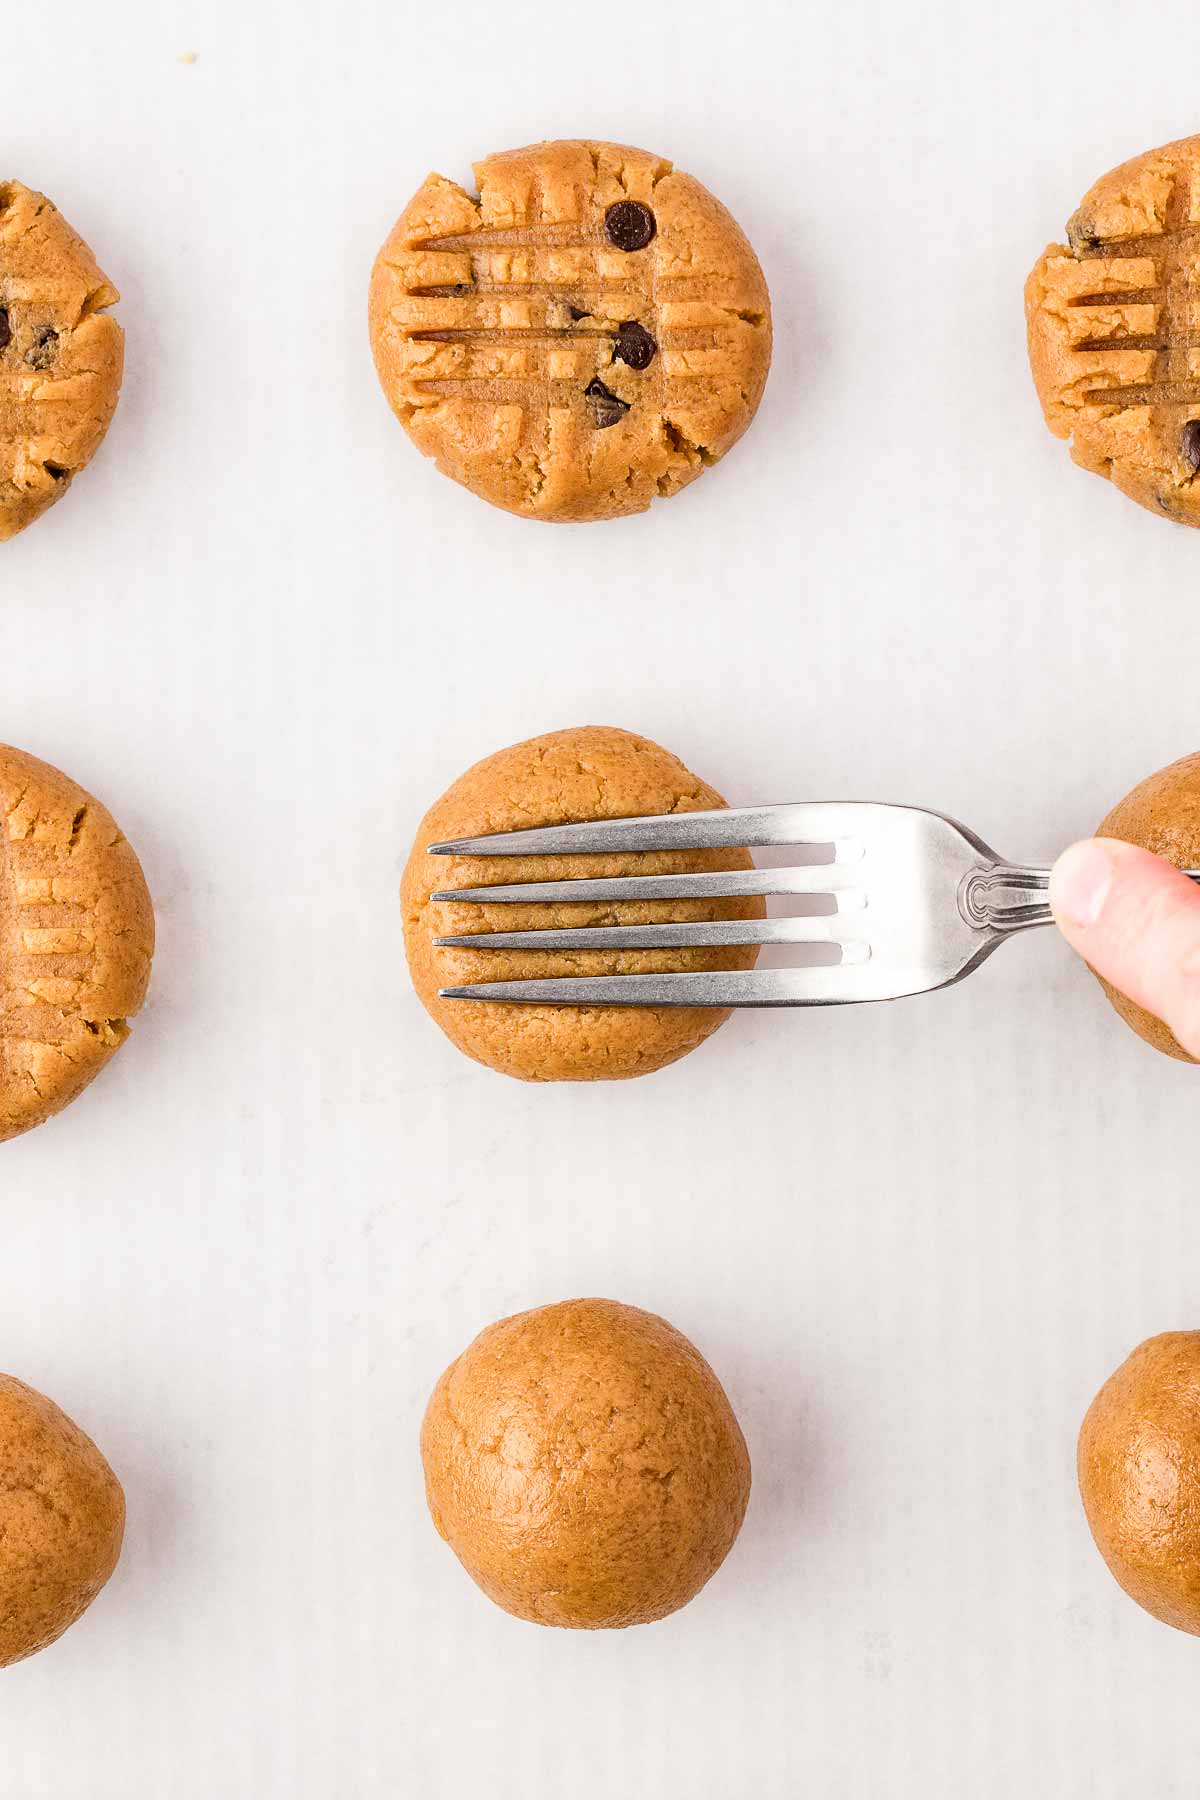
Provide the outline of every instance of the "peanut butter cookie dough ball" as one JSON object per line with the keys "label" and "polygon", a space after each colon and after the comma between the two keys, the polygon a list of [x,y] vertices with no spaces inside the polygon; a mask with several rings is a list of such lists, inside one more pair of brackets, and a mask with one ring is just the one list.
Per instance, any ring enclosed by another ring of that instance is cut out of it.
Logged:
{"label": "peanut butter cookie dough ball", "polygon": [[537,1624],[585,1629],[624,1627],[663,1618],[691,1601],[720,1566],[737,1538],[749,1499],[752,1470],[741,1430],[716,1375],[691,1343],[660,1317],[610,1300],[580,1299],[516,1315],[486,1328],[443,1375],[428,1403],[421,1440],[428,1504],[436,1527],[476,1583],[502,1609]]}
{"label": "peanut butter cookie dough ball", "polygon": [[[1200,869],[1200,754],[1192,754],[1150,776],[1113,809],[1100,826],[1097,835],[1127,842],[1151,851],[1181,869]],[[1163,1022],[1102,981],[1112,1005],[1129,1026],[1149,1044],[1166,1055],[1188,1062],[1194,1061]]]}
{"label": "peanut butter cookie dough ball", "polygon": [[117,291],[100,270],[89,248],[46,197],[12,180],[0,180],[0,541],[13,537],[59,500],[102,442],[118,402],[123,370],[124,333],[107,311],[120,299]]}
{"label": "peanut butter cookie dough ball", "polygon": [[1085,1417],[1078,1445],[1078,1473],[1084,1508],[1097,1546],[1120,1586],[1152,1616],[1185,1632],[1200,1636],[1200,1331],[1166,1333],[1142,1343],[1101,1389]]}
{"label": "peanut butter cookie dough ball", "polygon": [[0,1143],[38,1125],[78,1096],[120,1048],[129,1034],[128,1019],[139,1011],[147,989],[154,944],[154,918],[138,859],[106,809],[64,774],[22,751],[0,745]]}
{"label": "peanut butter cookie dough ball", "polygon": [[491,156],[476,165],[477,197],[440,175],[430,175],[403,213],[377,257],[370,289],[370,333],[379,377],[389,402],[415,443],[445,473],[495,505],[524,517],[561,522],[599,520],[645,511],[656,497],[675,494],[723,456],[746,430],[760,402],[771,357],[771,323],[767,287],[751,246],[729,212],[696,180],[650,152],[607,142],[562,139]]}
{"label": "peanut butter cookie dough ball", "polygon": [[749,868],[753,861],[745,850],[715,850],[606,856],[471,858],[427,855],[429,843],[527,827],[716,808],[725,801],[665,749],[632,733],[609,727],[580,727],[528,740],[481,761],[459,778],[423,818],[403,879],[401,893],[406,949],[414,987],[429,1013],[461,1051],[487,1066],[526,1081],[622,1079],[655,1071],[700,1045],[729,1015],[714,1009],[571,1008],[439,999],[437,990],[480,981],[752,968],[756,947],[606,952],[486,951],[434,947],[433,938],[487,931],[763,917],[760,898],[522,906],[432,902],[432,892],[478,884]]}
{"label": "peanut butter cookie dough ball", "polygon": [[51,1401],[11,1376],[0,1375],[0,1668],[12,1664],[49,1646],[80,1618],[112,1575],[121,1554],[126,1506],[121,1486],[95,1444]]}

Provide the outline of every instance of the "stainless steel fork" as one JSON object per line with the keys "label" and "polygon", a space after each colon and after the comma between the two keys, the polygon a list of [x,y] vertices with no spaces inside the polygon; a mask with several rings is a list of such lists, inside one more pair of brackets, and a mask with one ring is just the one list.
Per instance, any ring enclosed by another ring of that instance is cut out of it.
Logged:
{"label": "stainless steel fork", "polygon": [[705,811],[529,829],[431,845],[429,854],[472,857],[549,856],[791,846],[826,855],[796,867],[479,886],[434,892],[433,901],[502,904],[693,900],[708,897],[801,895],[826,896],[834,910],[822,916],[475,933],[435,938],[435,944],[480,949],[607,950],[734,945],[834,944],[841,960],[828,966],[485,982],[440,990],[444,998],[577,1006],[719,1007],[831,1005],[895,999],[951,985],[972,972],[1003,942],[1022,930],[1050,923],[1047,869],[1007,863],[967,827],[931,810],[872,803],[817,803]]}

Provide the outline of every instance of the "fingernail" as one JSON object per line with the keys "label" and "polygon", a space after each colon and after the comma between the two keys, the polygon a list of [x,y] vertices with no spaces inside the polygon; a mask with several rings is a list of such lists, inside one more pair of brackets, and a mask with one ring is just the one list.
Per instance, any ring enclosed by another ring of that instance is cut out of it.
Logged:
{"label": "fingernail", "polygon": [[1092,840],[1073,846],[1060,857],[1052,873],[1050,888],[1051,907],[1057,917],[1080,927],[1093,927],[1100,918],[1113,883],[1114,862],[1110,852],[1099,842]]}

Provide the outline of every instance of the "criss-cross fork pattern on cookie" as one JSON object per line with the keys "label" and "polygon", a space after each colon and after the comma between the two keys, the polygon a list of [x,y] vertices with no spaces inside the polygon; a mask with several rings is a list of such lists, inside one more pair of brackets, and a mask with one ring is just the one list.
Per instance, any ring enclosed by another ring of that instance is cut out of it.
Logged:
{"label": "criss-cross fork pattern on cookie", "polygon": [[[631,367],[621,352],[622,334],[637,325],[645,335],[644,364],[631,366],[638,377],[618,400],[623,414],[636,404],[663,411],[684,398],[683,384],[706,378],[705,359],[688,353],[720,350],[718,326],[688,324],[686,311],[698,285],[697,276],[662,276],[653,242],[632,254],[613,246],[601,228],[578,221],[454,235],[413,243],[419,279],[407,279],[404,335],[414,348],[410,365],[423,395],[460,397],[497,407],[516,405],[544,411],[581,405],[594,430],[617,422],[610,410],[586,405],[589,386],[611,374],[616,362]],[[449,346],[449,351],[420,351],[423,345]]]}
{"label": "criss-cross fork pattern on cookie", "polygon": [[672,494],[725,453],[749,423],[761,395],[770,356],[769,304],[758,261],[734,221],[701,185],[645,151],[570,141],[502,154],[478,165],[479,195],[432,175],[415,196],[379,254],[372,283],[371,330],[377,365],[390,404],[417,443],[446,473],[494,503],[525,515],[564,520],[604,518],[644,509],[656,495]]}
{"label": "criss-cross fork pattern on cookie", "polygon": [[[1123,333],[1082,337],[1075,343],[1076,352],[1149,351],[1157,358],[1151,380],[1130,383],[1118,381],[1085,390],[1085,401],[1095,404],[1152,407],[1166,415],[1157,422],[1162,430],[1177,425],[1176,410],[1200,406],[1200,368],[1192,354],[1200,348],[1200,332],[1193,324],[1197,303],[1195,275],[1200,248],[1200,224],[1191,223],[1191,176],[1183,171],[1174,178],[1163,231],[1129,238],[1090,238],[1084,233],[1074,233],[1073,249],[1082,261],[1104,260],[1110,279],[1119,279],[1124,262],[1152,260],[1156,277],[1151,284],[1110,291],[1087,292],[1070,298],[1071,309],[1118,308],[1125,316],[1126,328]],[[1148,333],[1128,328],[1128,308],[1154,307],[1157,321]]]}

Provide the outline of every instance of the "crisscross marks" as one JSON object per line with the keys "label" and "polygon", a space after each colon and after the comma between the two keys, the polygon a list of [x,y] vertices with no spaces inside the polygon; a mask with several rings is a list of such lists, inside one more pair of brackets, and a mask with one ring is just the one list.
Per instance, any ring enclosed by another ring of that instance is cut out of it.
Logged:
{"label": "crisscross marks", "polygon": [[1080,259],[1153,259],[1158,263],[1156,285],[1142,289],[1089,293],[1073,297],[1071,307],[1157,305],[1160,310],[1157,328],[1150,333],[1113,338],[1089,336],[1073,346],[1078,353],[1154,351],[1155,368],[1149,381],[1088,388],[1083,397],[1088,404],[1151,408],[1151,427],[1171,462],[1180,455],[1180,411],[1200,408],[1200,378],[1193,372],[1191,351],[1200,348],[1200,331],[1191,324],[1194,299],[1193,264],[1200,251],[1200,228],[1191,222],[1191,174],[1182,172],[1175,175],[1162,232],[1136,237],[1098,239],[1082,236],[1073,244]]}

